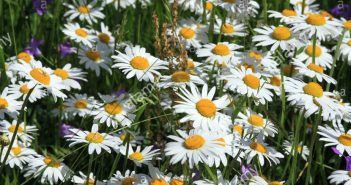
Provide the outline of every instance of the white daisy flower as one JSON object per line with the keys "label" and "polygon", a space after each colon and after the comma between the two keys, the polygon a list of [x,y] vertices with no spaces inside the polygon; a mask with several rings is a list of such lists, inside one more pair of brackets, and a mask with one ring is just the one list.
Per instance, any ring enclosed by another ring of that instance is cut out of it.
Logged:
{"label": "white daisy flower", "polygon": [[96,103],[93,97],[87,97],[87,95],[85,94],[74,94],[65,100],[64,104],[65,108],[66,106],[65,111],[68,112],[74,116],[79,115],[77,116],[84,117],[89,116],[92,112],[95,107],[95,103]]}
{"label": "white daisy flower", "polygon": [[[350,65],[351,65],[351,39],[349,34],[345,34],[344,39],[343,37],[342,42],[340,46],[340,58],[341,58],[349,63],[347,64]],[[351,24],[350,22],[350,26],[351,28]]]}
{"label": "white daisy flower", "polygon": [[91,132],[87,131],[83,131],[78,129],[70,129],[70,131],[74,134],[70,135],[66,135],[65,138],[72,143],[70,143],[69,147],[71,147],[77,144],[84,143],[84,144],[88,144],[88,151],[89,155],[93,154],[95,152],[100,155],[102,149],[106,150],[109,153],[111,153],[111,149],[116,150],[116,152],[119,148],[119,145],[122,143],[120,139],[116,137],[110,136],[109,134],[103,133],[99,133],[98,130],[98,126],[97,124],[93,124],[91,131]]}
{"label": "white daisy flower", "polygon": [[[23,145],[27,147],[30,146],[31,143],[33,139],[33,136],[36,135],[37,130],[36,126],[28,125],[23,122],[19,124],[19,125],[16,136],[17,141],[21,141]],[[12,123],[9,122],[5,120],[4,120],[0,122],[0,132],[3,133],[10,138],[12,138],[16,127],[17,121],[18,120],[13,120]]]}
{"label": "white daisy flower", "polygon": [[318,126],[318,131],[317,133],[322,136],[319,140],[324,141],[326,142],[325,146],[336,146],[336,149],[342,154],[343,154],[345,150],[348,155],[351,155],[351,129],[346,132],[342,124],[340,123],[333,123],[333,127],[327,126],[329,125],[322,126]]}
{"label": "white daisy flower", "polygon": [[[324,47],[317,43],[315,46],[315,64],[325,68],[331,68],[333,62],[333,58],[326,47]],[[314,44],[310,43],[304,48],[303,52],[299,53],[296,57],[296,60],[307,64],[308,65],[312,63],[313,63],[313,45]]]}
{"label": "white daisy flower", "polygon": [[[208,162],[208,156],[214,156],[218,157],[224,155],[219,155],[225,152],[224,148],[219,146],[224,142],[218,140],[217,134],[210,133],[208,132],[204,132],[200,130],[191,130],[188,134],[181,130],[177,130],[180,137],[172,135],[168,137],[176,142],[170,142],[166,144],[165,152],[166,156],[171,156],[170,164],[175,164],[181,162],[182,165],[187,161],[191,169],[192,168],[200,162],[207,164]],[[225,157],[222,161],[227,161]]]}
{"label": "white daisy flower", "polygon": [[33,55],[30,55],[32,54],[25,52],[27,51],[23,51],[21,52],[16,56],[11,57],[8,59],[6,60],[10,63],[15,63],[19,62],[21,63],[26,62],[24,63],[29,63],[35,60]]}
{"label": "white daisy flower", "polygon": [[219,34],[223,34],[224,36],[228,36],[232,37],[234,36],[243,37],[247,35],[249,33],[247,33],[245,24],[243,24],[239,23],[239,21],[235,19],[231,19],[227,18],[224,23],[223,23],[222,19],[218,18],[216,18],[216,21],[214,27],[214,33]]}
{"label": "white daisy flower", "polygon": [[70,23],[63,25],[66,27],[63,29],[63,33],[68,36],[69,36],[71,40],[73,40],[77,43],[81,43],[91,48],[93,46],[92,44],[94,41],[94,37],[92,33],[93,31],[83,28],[77,23]]}
{"label": "white daisy flower", "polygon": [[259,176],[255,175],[256,176],[252,176],[250,180],[248,185],[284,185],[285,181],[278,181],[274,180],[272,181],[268,181],[265,179]]}
{"label": "white daisy flower", "polygon": [[294,60],[294,61],[290,63],[293,64],[296,70],[298,70],[301,75],[307,76],[311,78],[316,78],[318,82],[322,82],[325,81],[328,83],[336,84],[337,83],[335,79],[325,74],[324,73],[325,69],[321,66],[313,63],[307,64],[301,62],[297,60]]}
{"label": "white daisy flower", "polygon": [[216,44],[211,43],[203,45],[203,48],[198,49],[196,52],[197,57],[207,57],[205,62],[210,62],[211,64],[215,64],[216,62],[220,64],[224,64],[223,63],[227,64],[229,63],[238,64],[239,59],[238,54],[239,56],[240,52],[234,51],[243,47],[238,45],[225,42],[220,42]]}
{"label": "white daisy flower", "polygon": [[115,44],[115,38],[111,35],[113,34],[109,31],[109,27],[107,26],[102,22],[100,26],[100,30],[102,31],[96,31],[96,34],[95,39],[98,43],[103,44],[110,48],[112,54]]}
{"label": "white daisy flower", "polygon": [[79,171],[79,176],[75,175],[73,176],[71,181],[75,184],[80,185],[86,185],[88,183],[90,185],[103,185],[106,184],[101,181],[96,180],[96,179],[93,173],[90,173],[89,176],[89,182],[87,182],[87,177],[83,172]]}
{"label": "white daisy flower", "polygon": [[62,83],[65,85],[67,90],[70,91],[71,88],[76,89],[81,89],[81,85],[79,84],[78,80],[83,81],[87,81],[84,77],[84,75],[87,73],[83,72],[82,71],[82,70],[78,68],[72,68],[72,66],[71,64],[67,64],[62,68],[56,68],[53,72],[53,74],[61,78],[62,79]]}
{"label": "white daisy flower", "polygon": [[141,150],[141,146],[137,146],[136,150],[134,151],[131,145],[129,145],[129,148],[127,152],[127,144],[124,144],[126,145],[120,147],[120,153],[123,155],[128,155],[128,159],[133,161],[134,162],[136,166],[141,167],[143,163],[144,164],[150,164],[150,163],[154,157],[160,154],[158,151],[160,150],[158,149],[153,149],[153,146],[148,146]]}
{"label": "white daisy flower", "polygon": [[296,11],[300,13],[302,13],[302,9],[304,8],[304,13],[306,13],[317,12],[319,9],[319,5],[317,4],[312,4],[316,1],[314,0],[290,0],[290,4],[293,5],[293,6],[295,10]]}
{"label": "white daisy flower", "polygon": [[115,185],[148,185],[148,183],[149,179],[151,178],[144,174],[136,174],[135,171],[130,171],[129,169],[125,171],[124,176],[121,171],[117,171],[111,179],[108,184]]}
{"label": "white daisy flower", "polygon": [[[17,144],[11,148],[9,155],[5,164],[11,166],[9,167],[13,168],[16,166],[22,170],[25,165],[34,158],[37,154],[33,149],[24,147]],[[7,151],[9,148],[7,145],[3,150],[2,156],[0,156],[1,157],[1,161],[3,161],[7,152]]]}
{"label": "white daisy flower", "polygon": [[199,48],[201,47],[201,43],[208,43],[209,41],[208,42],[207,30],[208,30],[207,26],[200,26],[200,23],[192,19],[185,19],[180,21],[179,25],[177,26],[175,35],[179,37],[180,43],[184,45],[186,48],[190,48],[191,46],[195,48]]}
{"label": "white daisy flower", "polygon": [[101,123],[105,123],[108,127],[112,126],[113,128],[117,128],[119,124],[123,126],[124,127],[129,127],[136,116],[132,113],[134,106],[126,106],[128,100],[124,98],[123,94],[122,96],[117,97],[113,95],[102,95],[98,94],[103,101],[103,103],[99,104],[96,105],[97,108],[90,114],[94,116],[94,121]]}
{"label": "white daisy flower", "polygon": [[179,89],[181,93],[176,94],[184,101],[175,101],[179,104],[174,106],[176,113],[185,113],[186,115],[179,121],[182,122],[193,121],[192,126],[196,128],[204,129],[205,131],[212,130],[227,130],[230,122],[230,118],[226,115],[220,112],[219,111],[225,108],[230,104],[230,99],[226,94],[218,99],[214,100],[213,101],[216,89],[215,87],[211,88],[209,92],[207,84],[204,84],[201,93],[199,90],[194,84],[190,84],[191,92],[184,88]]}
{"label": "white daisy flower", "polygon": [[15,100],[18,98],[17,96],[13,94],[9,94],[9,90],[7,86],[2,92],[0,96],[0,119],[4,119],[6,114],[15,119],[18,115],[20,113],[18,112],[21,108],[23,103],[23,101],[19,101]]}
{"label": "white daisy flower", "polygon": [[302,159],[305,159],[303,160],[307,161],[307,158],[309,154],[309,150],[307,146],[302,144],[302,142],[301,142],[294,147],[293,148],[293,143],[290,142],[286,140],[283,142],[283,146],[285,150],[284,153],[287,155],[294,155],[296,149],[299,155],[301,155]]}
{"label": "white daisy flower", "polygon": [[108,4],[113,3],[114,6],[116,10],[120,7],[120,8],[125,9],[130,6],[132,6],[134,9],[136,2],[136,0],[105,0],[105,3]]}
{"label": "white daisy flower", "polygon": [[335,184],[339,185],[337,184],[350,185],[351,183],[351,175],[350,171],[342,170],[337,170],[333,172],[332,173],[328,178],[331,184]]}
{"label": "white daisy flower", "polygon": [[160,80],[159,85],[160,88],[164,88],[173,87],[177,89],[177,87],[180,87],[185,88],[186,85],[190,86],[190,83],[199,84],[203,84],[205,83],[202,79],[197,76],[191,74],[186,71],[175,71],[173,74],[169,75],[165,75],[161,76]]}
{"label": "white daisy flower", "polygon": [[299,40],[295,38],[293,33],[290,29],[290,28],[283,26],[279,26],[277,27],[273,26],[267,27],[269,26],[263,26],[263,27],[253,29],[259,34],[254,36],[253,37],[253,42],[257,42],[256,46],[271,46],[270,51],[272,52],[276,51],[276,49],[280,48],[285,51],[291,50],[291,48],[296,48],[301,46],[302,44]]}
{"label": "white daisy flower", "polygon": [[[20,99],[25,100],[30,90],[28,86],[28,83],[26,82],[19,81],[18,84],[10,84],[8,89],[8,93],[11,94],[17,98],[23,97]],[[46,93],[41,86],[37,86],[32,92],[30,95],[28,100],[32,103],[46,96]]]}
{"label": "white daisy flower", "polygon": [[73,0],[72,3],[73,4],[63,3],[66,7],[70,9],[63,15],[69,19],[67,20],[71,21],[77,18],[81,21],[86,21],[91,25],[98,22],[98,19],[104,19],[105,17],[106,16],[102,13],[103,7],[104,6],[98,5],[100,6],[96,5],[98,1],[94,0],[89,3],[85,0]]}
{"label": "white daisy flower", "polygon": [[113,73],[112,72],[110,68],[111,63],[111,59],[109,55],[110,53],[110,49],[102,44],[97,44],[97,46],[92,48],[93,47],[82,46],[82,47],[78,52],[78,56],[80,60],[79,64],[84,64],[86,69],[89,69],[95,71],[96,75],[100,77],[101,70],[100,68],[104,69],[110,73],[111,74]]}
{"label": "white daisy flower", "polygon": [[295,10],[285,9],[281,12],[279,12],[272,10],[271,10],[266,11],[270,14],[269,17],[277,18],[281,20],[279,21],[282,23],[288,23],[298,16],[299,16],[301,12],[296,12]]}
{"label": "white daisy flower", "polygon": [[129,79],[136,76],[139,81],[143,80],[147,82],[150,81],[154,83],[155,79],[154,75],[159,76],[161,75],[157,70],[167,69],[167,62],[161,60],[152,56],[146,52],[146,49],[141,47],[137,45],[138,46],[127,46],[125,49],[125,54],[119,51],[117,56],[113,54],[112,58],[115,59],[115,64],[111,67],[115,68],[119,68],[123,73],[127,75],[126,78]]}
{"label": "white daisy flower", "polygon": [[248,109],[246,109],[246,114],[241,113],[241,111],[238,115],[238,119],[237,117],[236,121],[245,125],[243,126],[248,129],[247,132],[250,133],[252,132],[257,133],[262,133],[266,136],[270,136],[274,137],[278,132],[279,131],[275,128],[273,123],[269,120],[264,118],[262,114],[255,113],[255,112]]}
{"label": "white daisy flower", "polygon": [[[217,179],[218,177],[217,184],[220,185],[241,185],[240,180],[237,175],[234,176],[232,180],[230,180],[224,179],[222,172],[219,170],[217,170]],[[193,182],[196,185],[213,185],[217,183],[215,183],[210,180],[206,179],[204,180],[197,180]]]}

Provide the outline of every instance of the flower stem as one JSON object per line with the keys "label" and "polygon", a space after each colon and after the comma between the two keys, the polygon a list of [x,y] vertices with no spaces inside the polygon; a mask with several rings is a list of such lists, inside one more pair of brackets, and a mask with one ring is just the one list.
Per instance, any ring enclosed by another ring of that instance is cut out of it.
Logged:
{"label": "flower stem", "polygon": [[94,153],[92,153],[89,158],[89,163],[87,177],[85,183],[87,185],[91,184],[89,183],[90,179],[90,175],[92,168],[93,159]]}

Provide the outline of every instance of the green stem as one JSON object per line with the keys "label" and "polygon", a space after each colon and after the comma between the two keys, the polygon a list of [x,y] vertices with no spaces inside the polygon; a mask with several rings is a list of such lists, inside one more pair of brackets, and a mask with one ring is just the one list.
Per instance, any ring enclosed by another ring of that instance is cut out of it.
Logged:
{"label": "green stem", "polygon": [[298,167],[298,163],[297,165],[298,159],[298,152],[296,148],[297,145],[298,147],[299,142],[300,132],[302,119],[303,117],[304,111],[301,111],[298,118],[298,122],[297,120],[295,131],[294,130],[295,135],[290,154],[290,156],[293,152],[294,159],[293,157],[292,168],[292,172],[289,178],[289,183],[291,180],[291,184],[296,184],[296,178]]}
{"label": "green stem", "polygon": [[90,179],[90,175],[92,168],[93,158],[94,154],[93,152],[90,156],[89,161],[88,171],[86,180],[85,185],[89,185],[90,183],[89,184]]}
{"label": "green stem", "polygon": [[312,59],[312,63],[315,64],[316,49],[317,34],[317,31],[315,31],[315,33],[313,37],[313,52]]}

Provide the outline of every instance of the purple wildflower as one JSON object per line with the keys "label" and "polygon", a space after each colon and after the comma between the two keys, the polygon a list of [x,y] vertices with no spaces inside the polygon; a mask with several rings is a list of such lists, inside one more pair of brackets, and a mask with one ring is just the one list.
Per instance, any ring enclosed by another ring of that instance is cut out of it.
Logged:
{"label": "purple wildflower", "polygon": [[248,180],[252,177],[250,176],[254,176],[258,174],[256,170],[252,168],[252,167],[250,164],[246,166],[245,165],[241,165],[241,173],[242,171],[241,180],[244,181]]}
{"label": "purple wildflower", "polygon": [[59,44],[59,46],[58,46],[61,58],[63,58],[67,57],[67,56],[77,52],[77,49],[73,47],[71,47],[71,44],[69,42],[65,42],[67,43]]}
{"label": "purple wildflower", "polygon": [[65,136],[73,134],[70,130],[71,129],[75,128],[74,127],[70,125],[63,123],[60,125],[60,137],[64,138]]}
{"label": "purple wildflower", "polygon": [[35,10],[38,15],[41,16],[47,12],[47,8],[48,4],[52,2],[52,0],[32,0],[32,3]]}
{"label": "purple wildflower", "polygon": [[330,8],[330,12],[331,12],[333,16],[340,17],[342,17],[348,20],[351,19],[351,5],[347,4],[340,4],[336,6],[331,9]]}
{"label": "purple wildflower", "polygon": [[30,42],[29,46],[24,49],[25,52],[29,53],[34,56],[38,56],[42,55],[42,53],[40,49],[39,50],[39,46],[41,46],[44,42],[44,40],[43,39],[39,40],[38,40],[34,38],[32,38]]}
{"label": "purple wildflower", "polygon": [[338,151],[336,147],[333,147],[331,148],[332,150],[335,154],[339,155],[340,158],[342,156],[342,154],[339,150]]}
{"label": "purple wildflower", "polygon": [[346,156],[344,157],[346,161],[346,169],[347,171],[351,171],[351,156]]}
{"label": "purple wildflower", "polygon": [[127,92],[126,89],[123,88],[119,90],[114,93],[117,97],[122,95],[126,93]]}

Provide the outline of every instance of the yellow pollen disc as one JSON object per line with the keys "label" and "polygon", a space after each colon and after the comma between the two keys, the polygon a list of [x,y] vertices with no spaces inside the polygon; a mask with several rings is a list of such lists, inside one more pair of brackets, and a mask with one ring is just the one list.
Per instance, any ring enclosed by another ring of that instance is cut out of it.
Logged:
{"label": "yellow pollen disc", "polygon": [[85,38],[88,36],[88,32],[85,30],[81,28],[77,28],[79,29],[75,30],[75,33],[79,36]]}
{"label": "yellow pollen disc", "polygon": [[343,25],[346,30],[351,30],[351,21],[346,21],[346,23],[345,21]]}
{"label": "yellow pollen disc", "polygon": [[154,178],[156,179],[152,179],[149,185],[167,185],[169,184],[165,181],[167,180],[161,179]]}
{"label": "yellow pollen disc", "polygon": [[273,181],[268,184],[269,185],[282,185],[284,184],[278,181]]}
{"label": "yellow pollen disc", "polygon": [[347,134],[343,134],[339,136],[338,141],[342,144],[346,146],[351,146],[351,135]]}
{"label": "yellow pollen disc", "polygon": [[281,81],[279,77],[273,76],[274,77],[270,77],[270,84],[274,86],[279,87],[281,86]]}
{"label": "yellow pollen disc", "polygon": [[101,59],[101,55],[99,51],[94,50],[90,50],[86,52],[86,56],[91,60],[96,61],[94,62],[99,62]]}
{"label": "yellow pollen disc", "polygon": [[140,161],[144,159],[143,154],[139,152],[135,152],[131,154],[130,153],[129,158],[133,160]]}
{"label": "yellow pollen disc", "polygon": [[348,46],[350,46],[351,48],[351,40],[350,40],[347,42]]}
{"label": "yellow pollen disc", "polygon": [[318,83],[312,82],[310,82],[304,86],[303,89],[304,93],[310,95],[314,97],[318,97],[318,98],[323,96],[323,89]]}
{"label": "yellow pollen disc", "polygon": [[[121,134],[119,138],[123,141],[127,138],[127,135],[125,134]],[[129,141],[135,140],[133,139],[135,138],[131,135],[129,135]]]}
{"label": "yellow pollen disc", "polygon": [[187,68],[190,69],[194,69],[195,67],[195,65],[193,61],[191,60],[187,60]]}
{"label": "yellow pollen disc", "polygon": [[320,11],[320,13],[319,14],[325,17],[329,18],[329,20],[333,20],[334,17],[328,12],[326,11]]}
{"label": "yellow pollen disc", "polygon": [[[95,183],[96,182],[92,179],[89,179],[89,181],[88,185],[94,185]],[[86,179],[85,181],[84,179],[84,185],[88,184],[87,183]]]}
{"label": "yellow pollen disc", "polygon": [[302,146],[300,145],[298,145],[295,147],[298,153],[301,153],[302,151]]}
{"label": "yellow pollen disc", "polygon": [[130,62],[131,66],[135,69],[140,70],[144,70],[148,69],[150,65],[149,64],[148,60],[146,58],[139,56],[137,56],[133,58]]}
{"label": "yellow pollen disc", "polygon": [[250,148],[257,151],[261,153],[267,153],[267,148],[263,145],[259,143],[254,143],[256,142],[250,144]]}
{"label": "yellow pollen disc", "polygon": [[[8,129],[9,132],[14,133],[16,125],[11,125]],[[23,133],[23,128],[20,126],[19,125],[17,132],[18,133]]]}
{"label": "yellow pollen disc", "polygon": [[322,26],[326,24],[326,20],[324,16],[319,14],[310,14],[306,20],[307,23],[311,25],[318,26]]}
{"label": "yellow pollen disc", "polygon": [[195,37],[196,33],[194,30],[188,27],[183,27],[185,28],[181,28],[180,33],[181,36],[186,39],[191,39]]}
{"label": "yellow pollen disc", "polygon": [[238,125],[234,125],[233,128],[233,133],[234,131],[237,132],[242,136],[243,134],[243,127],[241,125],[237,124]]}
{"label": "yellow pollen disc", "polygon": [[190,76],[187,72],[183,71],[177,71],[173,73],[171,77],[172,81],[175,82],[190,82]]}
{"label": "yellow pollen disc", "polygon": [[108,44],[110,41],[110,36],[108,34],[104,33],[100,33],[98,36],[99,40],[103,43]]}
{"label": "yellow pollen disc", "polygon": [[252,115],[248,118],[248,122],[252,125],[259,127],[262,127],[264,124],[264,120],[261,116],[257,115]]}
{"label": "yellow pollen disc", "polygon": [[324,70],[323,67],[320,66],[312,63],[308,65],[307,68],[318,73],[324,74],[323,73]]}
{"label": "yellow pollen disc", "polygon": [[[313,57],[313,45],[308,45],[306,48],[306,53],[311,57]],[[322,53],[322,51],[321,47],[316,45],[315,48],[315,55],[316,57],[320,57]]]}
{"label": "yellow pollen disc", "polygon": [[32,59],[31,55],[26,52],[22,52],[18,54],[17,57],[22,60],[26,62],[27,63],[29,63]]}
{"label": "yellow pollen disc", "polygon": [[79,100],[78,100],[74,103],[74,107],[78,109],[83,109],[87,108],[88,104],[86,100],[82,99]]}
{"label": "yellow pollen disc", "polygon": [[28,84],[23,84],[19,89],[19,91],[23,94],[28,94],[30,90],[27,85]]}
{"label": "yellow pollen disc", "polygon": [[287,16],[285,17],[290,17],[297,16],[297,13],[293,10],[285,9],[282,11],[282,15]]}
{"label": "yellow pollen disc", "polygon": [[39,68],[35,68],[30,71],[30,74],[32,77],[33,78],[42,84],[46,85],[46,86],[50,85],[50,81],[51,79],[50,75],[43,70],[44,69]]}
{"label": "yellow pollen disc", "polygon": [[138,179],[131,177],[127,177],[122,180],[122,185],[132,185],[137,182],[138,182]]}
{"label": "yellow pollen disc", "polygon": [[215,55],[225,56],[230,54],[230,50],[229,47],[223,44],[218,44],[212,49],[212,53],[217,54]]}
{"label": "yellow pollen disc", "polygon": [[213,3],[212,3],[208,1],[207,1],[205,5],[206,10],[208,11],[212,11],[213,7]]}
{"label": "yellow pollen disc", "polygon": [[256,58],[254,59],[258,61],[262,60],[262,55],[258,52],[254,51],[250,51],[249,53],[249,57],[252,58]]}
{"label": "yellow pollen disc", "polygon": [[91,132],[87,134],[85,138],[85,139],[91,143],[102,143],[104,141],[104,137],[99,133],[95,133]]}
{"label": "yellow pollen disc", "polygon": [[61,164],[60,162],[55,160],[50,157],[46,156],[48,157],[44,157],[46,158],[43,160],[46,165],[51,167],[58,168],[62,165]]}
{"label": "yellow pollen disc", "polygon": [[246,69],[250,69],[254,72],[256,72],[254,65],[247,63],[245,63],[240,66],[242,66]]}
{"label": "yellow pollen disc", "polygon": [[189,137],[184,141],[184,145],[187,149],[191,150],[195,150],[201,148],[205,143],[205,139],[200,135],[193,135]]}
{"label": "yellow pollen disc", "polygon": [[222,0],[223,2],[232,3],[232,4],[237,2],[235,1],[237,0]]}
{"label": "yellow pollen disc", "polygon": [[258,89],[260,86],[260,79],[255,76],[251,74],[247,74],[243,79],[244,83],[249,87],[253,89]]}
{"label": "yellow pollen disc", "polygon": [[12,155],[19,156],[17,155],[21,154],[22,150],[21,147],[17,146],[18,147],[12,147],[11,152],[14,154]]}
{"label": "yellow pollen disc", "polygon": [[274,39],[279,40],[289,40],[291,37],[291,33],[289,29],[289,28],[282,26],[278,27],[276,27],[273,31],[272,35]]}
{"label": "yellow pollen disc", "polygon": [[79,12],[83,14],[88,14],[90,11],[89,7],[84,5],[81,5],[78,9]]}
{"label": "yellow pollen disc", "polygon": [[66,71],[60,68],[56,68],[58,69],[54,70],[54,74],[59,77],[63,80],[65,80],[69,78],[69,73]]}
{"label": "yellow pollen disc", "polygon": [[209,118],[213,117],[213,115],[214,117],[217,111],[217,107],[216,106],[211,100],[207,99],[203,99],[199,100],[196,104],[196,108],[199,113],[203,116]]}
{"label": "yellow pollen disc", "polygon": [[183,185],[184,183],[182,179],[171,179],[170,185]]}
{"label": "yellow pollen disc", "polygon": [[233,25],[226,23],[223,25],[222,24],[221,30],[224,34],[225,33],[229,34],[234,32],[235,30]]}
{"label": "yellow pollen disc", "polygon": [[0,98],[0,109],[6,109],[9,105],[7,100],[3,98]]}
{"label": "yellow pollen disc", "polygon": [[219,138],[214,141],[217,141],[221,143],[220,145],[219,143],[220,146],[225,147],[226,145],[224,138]]}
{"label": "yellow pollen disc", "polygon": [[123,109],[121,105],[120,104],[116,102],[111,102],[113,103],[109,103],[104,106],[104,110],[111,115],[116,115],[121,113]]}

